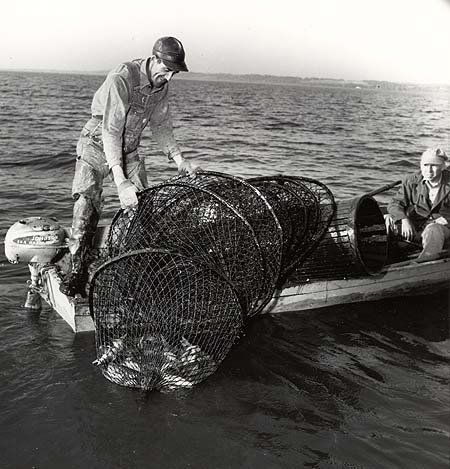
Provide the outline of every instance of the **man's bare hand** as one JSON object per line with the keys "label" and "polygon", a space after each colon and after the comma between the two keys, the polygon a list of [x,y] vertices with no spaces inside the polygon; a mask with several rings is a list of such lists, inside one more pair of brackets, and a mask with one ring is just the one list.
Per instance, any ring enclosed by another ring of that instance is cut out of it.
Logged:
{"label": "man's bare hand", "polygon": [[413,224],[409,218],[403,218],[401,224],[401,231],[402,237],[408,241],[413,241],[414,238],[416,234],[416,231]]}

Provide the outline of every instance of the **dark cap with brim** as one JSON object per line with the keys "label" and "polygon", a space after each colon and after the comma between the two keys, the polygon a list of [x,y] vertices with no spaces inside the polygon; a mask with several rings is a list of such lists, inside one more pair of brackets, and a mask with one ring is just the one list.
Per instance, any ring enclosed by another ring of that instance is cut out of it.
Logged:
{"label": "dark cap with brim", "polygon": [[188,72],[188,69],[185,62],[174,62],[161,57],[157,55],[156,56],[161,59],[165,66],[169,68],[170,70],[178,72]]}
{"label": "dark cap with brim", "polygon": [[187,72],[188,70],[185,61],[185,52],[181,42],[176,38],[168,36],[160,38],[156,41],[153,47],[153,53],[157,58],[161,59],[165,66],[171,70],[176,72],[183,71]]}

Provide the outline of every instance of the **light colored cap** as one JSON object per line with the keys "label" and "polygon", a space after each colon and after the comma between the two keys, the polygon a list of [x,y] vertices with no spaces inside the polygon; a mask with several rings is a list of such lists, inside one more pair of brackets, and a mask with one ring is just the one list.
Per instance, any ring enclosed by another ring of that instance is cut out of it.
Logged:
{"label": "light colored cap", "polygon": [[421,159],[422,163],[435,164],[442,164],[447,162],[448,161],[448,157],[446,153],[440,148],[429,148],[423,152],[422,157]]}

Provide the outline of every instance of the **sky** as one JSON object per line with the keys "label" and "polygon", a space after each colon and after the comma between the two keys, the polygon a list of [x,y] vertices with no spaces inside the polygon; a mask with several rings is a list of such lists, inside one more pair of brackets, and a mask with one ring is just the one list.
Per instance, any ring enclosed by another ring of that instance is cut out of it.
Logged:
{"label": "sky", "polygon": [[28,69],[74,71],[107,71],[119,63],[136,58],[149,56],[154,42],[158,37],[170,35],[180,38],[185,48],[188,67],[192,72],[247,74],[263,74],[281,76],[314,77],[355,80],[380,80],[415,83],[450,84],[450,0],[174,0],[155,1],[146,0],[11,0],[2,2],[0,30],[0,69]]}

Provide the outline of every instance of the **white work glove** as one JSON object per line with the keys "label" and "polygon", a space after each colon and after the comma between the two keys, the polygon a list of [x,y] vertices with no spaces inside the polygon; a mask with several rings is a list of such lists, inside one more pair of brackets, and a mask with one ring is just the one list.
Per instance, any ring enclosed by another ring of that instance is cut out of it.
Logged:
{"label": "white work glove", "polygon": [[138,190],[134,184],[128,179],[126,179],[117,187],[118,191],[118,195],[120,200],[121,206],[126,212],[133,209],[137,207],[138,201],[137,194]]}
{"label": "white work glove", "polygon": [[181,155],[176,155],[173,159],[177,165],[179,175],[187,175],[191,177],[195,178],[197,172],[200,168],[194,165],[188,160],[184,159]]}

